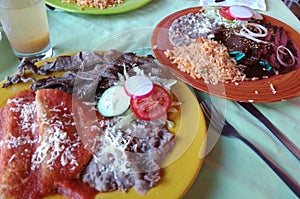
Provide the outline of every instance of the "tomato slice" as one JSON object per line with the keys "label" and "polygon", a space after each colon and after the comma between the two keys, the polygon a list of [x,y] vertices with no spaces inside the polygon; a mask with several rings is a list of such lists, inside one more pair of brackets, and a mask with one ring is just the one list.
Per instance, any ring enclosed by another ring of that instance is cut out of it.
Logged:
{"label": "tomato slice", "polygon": [[170,94],[166,89],[161,86],[154,84],[152,93],[148,96],[143,98],[131,98],[130,103],[131,108],[136,117],[140,119],[149,121],[158,119],[165,115],[168,111],[171,105],[172,100]]}
{"label": "tomato slice", "polygon": [[235,19],[234,17],[229,14],[229,7],[227,6],[223,6],[225,7],[221,7],[220,6],[219,11],[220,16],[227,20],[230,20],[231,21]]}

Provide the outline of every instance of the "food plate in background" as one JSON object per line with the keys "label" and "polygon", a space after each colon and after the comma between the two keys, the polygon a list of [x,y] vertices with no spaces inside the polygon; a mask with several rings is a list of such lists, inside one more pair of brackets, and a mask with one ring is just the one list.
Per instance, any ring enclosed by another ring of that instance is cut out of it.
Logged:
{"label": "food plate in background", "polygon": [[[172,152],[167,157],[165,161],[166,165],[163,170],[162,180],[154,187],[149,190],[145,195],[141,195],[132,188],[126,193],[120,191],[116,191],[104,193],[99,193],[96,198],[102,198],[117,199],[121,198],[136,199],[141,198],[145,199],[160,198],[182,198],[189,189],[197,176],[203,163],[203,154],[205,153],[206,141],[206,126],[205,119],[196,97],[189,87],[179,80],[171,89],[174,94],[182,104],[179,113],[173,113],[168,117],[177,124],[175,128],[171,129],[171,132],[175,134],[175,146]],[[30,83],[21,83],[4,88],[2,88],[4,81],[0,82],[0,108],[5,105],[7,99],[14,96],[19,92],[30,88]],[[39,66],[46,62],[51,62],[55,60],[55,58],[51,58],[35,64]],[[56,195],[44,197],[48,199],[58,199],[63,197]],[[45,76],[32,75],[37,79]],[[63,73],[55,73],[54,75],[58,76]]]}
{"label": "food plate in background", "polygon": [[97,14],[101,15],[122,13],[134,10],[139,8],[151,2],[153,0],[125,0],[125,2],[114,7],[109,7],[104,9],[96,8],[84,7],[83,11],[76,3],[63,3],[62,0],[45,0],[46,4],[55,8],[57,8],[70,12],[72,12],[84,14]]}
{"label": "food plate in background", "polygon": [[[285,100],[300,96],[300,69],[295,70],[286,74],[273,76],[269,78],[260,80],[239,82],[238,85],[234,83],[228,83],[226,84],[220,83],[216,85],[208,84],[204,83],[203,79],[194,79],[188,74],[180,71],[175,64],[172,64],[170,60],[164,55],[164,51],[168,49],[173,49],[173,45],[170,43],[169,38],[168,31],[174,20],[189,13],[197,13],[202,7],[193,7],[176,12],[168,16],[158,23],[152,34],[151,43],[156,58],[181,80],[191,85],[195,88],[201,91],[220,97],[231,100],[245,102],[273,102]],[[300,34],[289,26],[282,22],[269,16],[263,15],[265,21],[267,21],[274,25],[283,27],[285,30],[288,36],[300,50],[300,39],[299,41]],[[272,87],[277,91],[274,95]]]}

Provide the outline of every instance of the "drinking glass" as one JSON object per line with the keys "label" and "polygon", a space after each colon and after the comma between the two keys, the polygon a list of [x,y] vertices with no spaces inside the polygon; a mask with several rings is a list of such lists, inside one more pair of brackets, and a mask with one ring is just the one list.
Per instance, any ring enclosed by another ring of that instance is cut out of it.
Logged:
{"label": "drinking glass", "polygon": [[0,20],[4,31],[16,56],[20,59],[27,57],[34,60],[39,60],[50,57],[52,54],[52,48],[49,34],[49,30],[47,17],[45,4],[44,0],[0,0]]}

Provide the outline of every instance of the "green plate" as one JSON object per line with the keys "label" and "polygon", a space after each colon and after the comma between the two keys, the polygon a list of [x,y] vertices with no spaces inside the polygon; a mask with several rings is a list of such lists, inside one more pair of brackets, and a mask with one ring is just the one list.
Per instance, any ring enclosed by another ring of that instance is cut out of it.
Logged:
{"label": "green plate", "polygon": [[66,11],[78,13],[87,14],[99,14],[103,15],[110,14],[115,14],[127,12],[132,10],[137,9],[151,2],[153,0],[125,0],[124,3],[118,5],[114,7],[110,7],[103,9],[97,8],[93,8],[85,7],[82,11],[81,8],[75,3],[64,3],[63,4],[61,0],[45,0],[46,4],[55,8],[58,8]]}

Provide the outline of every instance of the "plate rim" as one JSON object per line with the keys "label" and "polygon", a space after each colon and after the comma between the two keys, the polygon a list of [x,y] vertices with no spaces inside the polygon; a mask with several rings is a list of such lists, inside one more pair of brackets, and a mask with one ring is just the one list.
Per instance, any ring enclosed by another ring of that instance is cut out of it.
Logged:
{"label": "plate rim", "polygon": [[55,8],[61,9],[65,11],[76,13],[84,14],[99,15],[105,15],[118,14],[128,12],[137,9],[146,5],[152,1],[153,0],[134,0],[139,2],[131,3],[130,4],[127,2],[131,0],[125,0],[125,2],[114,7],[104,8],[106,9],[95,8],[85,7],[82,11],[79,6],[75,3],[64,3],[60,1],[62,0],[45,0],[46,4]]}
{"label": "plate rim", "polygon": [[[294,98],[300,96],[300,82],[295,86],[292,81],[300,77],[300,70],[299,68],[286,74],[277,75],[264,79],[252,81],[244,81],[237,84],[233,83],[219,83],[216,85],[208,85],[204,83],[203,79],[199,79],[195,80],[186,73],[184,73],[178,70],[176,65],[171,63],[171,61],[166,58],[162,51],[158,46],[159,42],[164,41],[168,46],[173,47],[169,40],[169,37],[167,37],[166,31],[170,26],[172,24],[173,20],[183,15],[191,12],[195,12],[199,11],[203,7],[197,6],[183,9],[175,12],[167,16],[160,21],[155,27],[152,33],[151,38],[151,44],[153,52],[156,57],[160,63],[164,65],[173,72],[174,72],[176,76],[184,82],[189,84],[196,89],[212,95],[234,101],[245,102],[263,103],[283,101]],[[297,35],[300,36],[300,34],[291,27],[283,22],[277,19],[267,15],[262,14],[265,19],[270,20],[274,23],[282,25],[285,29],[289,37],[298,48],[300,51],[300,40],[296,40]],[[281,85],[277,84],[279,82],[284,82],[285,80],[290,82],[291,87],[292,86],[293,90],[285,94],[285,96],[279,95],[282,91],[288,90],[286,87],[282,88]],[[233,88],[234,90],[237,86],[242,87],[241,93],[238,95],[234,93],[230,93]],[[276,90],[276,93],[272,93],[272,89],[270,87],[275,85],[282,89]],[[245,93],[250,91],[252,92],[251,98],[247,98],[243,97]],[[265,91],[269,92],[260,92],[261,87]],[[254,85],[257,86],[257,90],[253,89]],[[297,34],[293,36],[294,32]],[[258,91],[260,93],[255,93]],[[253,86],[249,86],[252,84]]]}
{"label": "plate rim", "polygon": [[[188,86],[182,81],[178,81],[174,87],[175,91],[174,94],[182,92],[186,94],[182,96],[186,99],[190,99],[189,103],[185,103],[185,109],[189,114],[191,111],[195,111],[190,119],[184,119],[187,121],[191,121],[191,119],[195,119],[195,115],[199,118],[199,122],[192,142],[190,145],[180,157],[163,168],[164,170],[168,170],[168,168],[176,166],[176,162],[182,158],[187,158],[193,155],[196,155],[196,150],[198,159],[194,159],[195,162],[192,168],[190,164],[184,171],[189,171],[192,169],[194,171],[189,173],[190,178],[184,182],[185,186],[181,189],[174,191],[172,195],[169,191],[165,192],[176,197],[182,197],[188,192],[198,175],[202,166],[205,157],[200,156],[205,152],[206,144],[207,128],[205,118],[196,96]],[[149,194],[143,195],[138,194],[133,188],[130,188],[127,195],[124,195],[123,192],[118,191],[103,193],[98,193],[95,198],[100,198],[104,197],[113,198],[120,198],[118,197],[127,198],[151,198],[161,192],[159,187],[160,183],[164,183],[164,187],[169,185],[166,185],[167,181],[163,176],[160,182],[154,187],[149,190]],[[4,97],[0,99],[0,109],[4,106],[7,100],[15,95],[19,92],[23,90],[30,89],[31,82],[24,83],[20,83],[4,88],[1,86],[6,82],[4,80],[0,82],[0,96],[3,91],[9,94],[4,94]],[[38,67],[42,64],[46,62],[51,62],[55,61],[57,57],[61,56],[72,55],[76,54],[78,52],[71,52],[73,53],[68,53],[54,56],[41,61],[35,63]],[[61,197],[58,194],[45,196],[45,198],[50,199],[57,199]],[[180,123],[181,123],[183,114],[181,113],[180,118],[181,116]],[[191,104],[197,105],[192,107]],[[33,76],[42,77],[37,75]],[[193,153],[188,151],[192,150]],[[102,50],[97,52],[103,52]],[[171,170],[169,173],[173,172]],[[182,159],[180,162],[182,163]],[[166,182],[162,181],[166,180]],[[114,197],[114,193],[116,194]]]}

